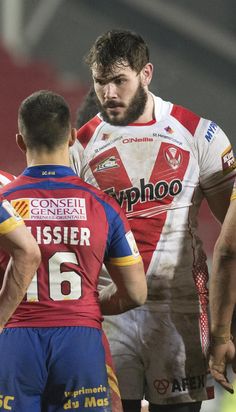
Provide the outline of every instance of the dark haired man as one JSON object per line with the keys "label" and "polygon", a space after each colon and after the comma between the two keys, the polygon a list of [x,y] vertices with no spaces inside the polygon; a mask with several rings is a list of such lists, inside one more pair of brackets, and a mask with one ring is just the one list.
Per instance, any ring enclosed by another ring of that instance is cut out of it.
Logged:
{"label": "dark haired man", "polygon": [[[28,290],[25,298],[7,324],[4,332],[0,337],[0,351],[2,355],[0,374],[0,392],[11,398],[9,409],[18,412],[61,412],[68,409],[78,409],[82,411],[120,411],[111,401],[104,347],[104,336],[101,329],[102,313],[107,315],[119,313],[142,304],[146,297],[146,282],[141,259],[127,221],[117,202],[99,190],[83,182],[69,166],[69,148],[75,141],[75,129],[71,128],[70,113],[69,108],[63,97],[49,91],[38,91],[24,100],[19,109],[17,143],[26,156],[28,167],[20,176],[1,190],[5,196],[15,207],[38,242],[42,256],[42,262]],[[99,295],[97,289],[98,278],[103,260],[115,282]],[[114,377],[113,385],[117,385]]]}
{"label": "dark haired man", "polygon": [[201,201],[205,197],[215,217],[222,222],[228,206],[235,173],[235,160],[229,140],[217,125],[180,106],[165,101],[149,92],[154,66],[150,63],[148,47],[140,35],[127,30],[111,30],[98,37],[88,54],[86,60],[91,70],[100,113],[78,131],[78,139],[72,150],[72,161],[75,169],[84,180],[96,186],[117,199],[128,217],[145,265],[148,285],[148,300],[143,307],[104,321],[104,328],[108,335],[115,364],[125,412],[139,412],[141,401],[144,395],[149,402],[150,411],[187,412],[196,412],[200,410],[202,400],[213,397],[213,387],[207,374],[208,330],[207,304],[208,300],[207,286],[208,274],[205,254],[197,234],[197,216]]}

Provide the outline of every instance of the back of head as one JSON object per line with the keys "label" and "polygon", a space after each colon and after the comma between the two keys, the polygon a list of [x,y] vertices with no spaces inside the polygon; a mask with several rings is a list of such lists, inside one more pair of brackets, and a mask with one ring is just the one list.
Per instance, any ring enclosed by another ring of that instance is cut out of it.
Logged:
{"label": "back of head", "polygon": [[97,101],[96,94],[93,87],[92,86],[84,99],[81,106],[78,109],[76,115],[76,127],[79,128],[81,127],[96,115],[99,111],[99,109]]}
{"label": "back of head", "polygon": [[44,150],[51,152],[57,147],[63,144],[67,141],[71,127],[70,114],[70,110],[68,105],[62,96],[47,90],[40,90],[27,97],[20,105],[18,113],[18,125],[20,134],[23,136],[27,148],[31,150]]}
{"label": "back of head", "polygon": [[149,61],[149,52],[148,47],[141,36],[132,31],[126,30],[111,30],[98,37],[85,59],[86,63],[90,66],[91,70],[95,66],[105,74],[111,70],[115,66],[125,64],[129,65],[131,69],[139,73],[142,69]]}

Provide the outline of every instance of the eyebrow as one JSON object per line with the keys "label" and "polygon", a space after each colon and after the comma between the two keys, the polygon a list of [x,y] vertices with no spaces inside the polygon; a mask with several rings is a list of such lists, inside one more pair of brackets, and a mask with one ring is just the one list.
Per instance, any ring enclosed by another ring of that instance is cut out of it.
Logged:
{"label": "eyebrow", "polygon": [[119,75],[108,78],[101,78],[93,76],[94,80],[97,81],[108,83],[126,76],[125,74],[119,74]]}

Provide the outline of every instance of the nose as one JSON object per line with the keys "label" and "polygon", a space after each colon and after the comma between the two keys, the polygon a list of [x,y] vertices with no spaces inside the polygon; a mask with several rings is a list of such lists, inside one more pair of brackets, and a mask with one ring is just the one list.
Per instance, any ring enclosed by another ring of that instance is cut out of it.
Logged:
{"label": "nose", "polygon": [[109,83],[104,86],[104,99],[106,100],[113,99],[117,97],[117,92],[116,87],[114,83]]}

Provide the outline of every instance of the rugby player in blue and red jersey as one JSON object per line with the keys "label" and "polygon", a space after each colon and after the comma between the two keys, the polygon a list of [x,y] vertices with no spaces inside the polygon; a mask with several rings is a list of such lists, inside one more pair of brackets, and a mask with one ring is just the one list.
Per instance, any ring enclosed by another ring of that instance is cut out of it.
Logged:
{"label": "rugby player in blue and red jersey", "polygon": [[[69,107],[61,96],[48,91],[38,91],[24,100],[19,109],[17,142],[20,148],[25,152],[28,166],[26,170],[12,182],[3,188],[4,195],[24,219],[27,226],[36,239],[41,249],[42,261],[24,299],[7,324],[0,338],[0,349],[2,357],[0,373],[0,393],[11,398],[10,406],[12,411],[23,412],[61,412],[68,409],[78,409],[82,411],[119,411],[112,406],[106,365],[103,334],[101,329],[102,315],[118,314],[144,303],[147,291],[146,282],[141,259],[128,223],[117,202],[99,190],[82,181],[69,166],[69,147],[75,142],[76,132],[71,127]],[[97,288],[99,273],[104,262],[114,282],[99,295]]]}

